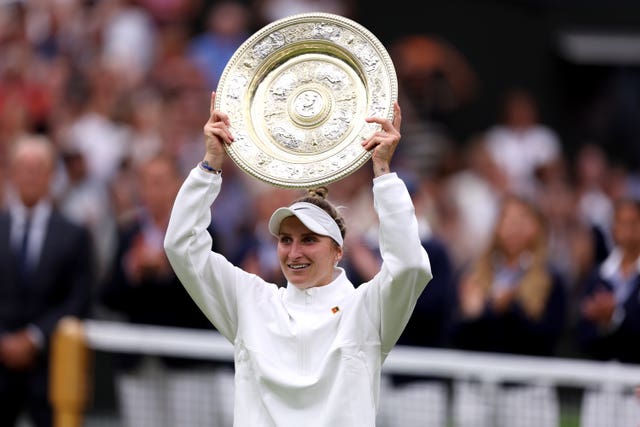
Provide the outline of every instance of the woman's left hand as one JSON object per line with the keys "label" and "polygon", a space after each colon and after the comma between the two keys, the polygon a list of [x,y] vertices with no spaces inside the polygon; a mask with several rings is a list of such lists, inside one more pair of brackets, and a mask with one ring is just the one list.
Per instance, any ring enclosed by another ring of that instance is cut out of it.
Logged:
{"label": "woman's left hand", "polygon": [[390,172],[390,165],[393,155],[401,137],[400,131],[401,119],[401,111],[397,100],[393,105],[394,111],[394,116],[393,121],[384,118],[376,117],[369,117],[365,119],[368,123],[377,123],[381,125],[381,130],[375,133],[369,138],[362,142],[363,148],[368,151],[372,151],[372,160],[374,171],[374,176],[379,176]]}

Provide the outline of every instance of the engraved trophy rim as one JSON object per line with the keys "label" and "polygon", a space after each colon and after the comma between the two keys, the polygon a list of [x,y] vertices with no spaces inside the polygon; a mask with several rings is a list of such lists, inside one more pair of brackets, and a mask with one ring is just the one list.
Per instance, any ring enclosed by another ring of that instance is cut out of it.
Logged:
{"label": "engraved trophy rim", "polygon": [[365,27],[351,19],[327,12],[308,12],[291,15],[268,24],[251,35],[235,52],[225,67],[216,90],[215,108],[229,114],[231,131],[235,139],[234,143],[225,146],[227,153],[244,172],[255,178],[277,187],[306,189],[322,186],[339,180],[356,171],[370,159],[371,153],[362,148],[361,142],[380,129],[380,125],[364,121],[369,115],[393,119],[393,104],[398,98],[397,76],[390,55],[377,37]]}

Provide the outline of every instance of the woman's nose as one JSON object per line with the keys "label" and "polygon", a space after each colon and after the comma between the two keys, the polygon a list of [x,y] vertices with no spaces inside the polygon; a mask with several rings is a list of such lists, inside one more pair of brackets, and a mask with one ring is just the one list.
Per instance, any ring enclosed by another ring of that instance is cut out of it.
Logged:
{"label": "woman's nose", "polygon": [[289,255],[290,258],[295,258],[301,255],[301,246],[299,242],[294,241],[290,246]]}

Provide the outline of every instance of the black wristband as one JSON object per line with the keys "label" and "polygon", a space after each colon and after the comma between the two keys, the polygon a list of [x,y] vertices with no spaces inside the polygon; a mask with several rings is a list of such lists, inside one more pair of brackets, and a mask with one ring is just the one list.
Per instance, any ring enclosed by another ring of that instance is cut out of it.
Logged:
{"label": "black wristband", "polygon": [[206,171],[210,173],[216,174],[219,175],[223,172],[222,171],[221,169],[216,169],[210,166],[210,165],[207,160],[203,160],[200,164],[200,167]]}

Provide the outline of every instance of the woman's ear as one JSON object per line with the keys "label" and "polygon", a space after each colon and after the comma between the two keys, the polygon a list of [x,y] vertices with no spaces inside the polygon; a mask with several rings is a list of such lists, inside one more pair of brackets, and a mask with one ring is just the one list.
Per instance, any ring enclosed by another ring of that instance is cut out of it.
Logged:
{"label": "woman's ear", "polygon": [[343,248],[336,245],[336,252],[334,256],[334,263],[336,266],[341,259],[342,259],[343,255]]}

